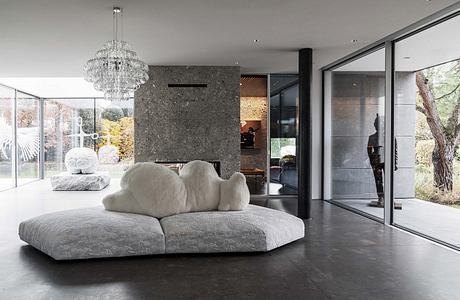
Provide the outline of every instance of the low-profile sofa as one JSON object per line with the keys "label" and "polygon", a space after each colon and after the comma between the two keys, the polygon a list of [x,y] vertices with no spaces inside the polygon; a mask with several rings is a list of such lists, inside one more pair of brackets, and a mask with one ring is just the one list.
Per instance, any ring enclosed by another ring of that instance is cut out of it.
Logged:
{"label": "low-profile sofa", "polygon": [[220,178],[211,164],[199,160],[187,163],[178,174],[165,167],[152,163],[137,163],[126,171],[121,180],[121,190],[105,196],[103,200],[104,207],[87,208],[50,213],[22,222],[19,227],[19,235],[22,240],[57,260],[95,258],[174,253],[246,252],[259,251],[268,251],[304,237],[304,224],[301,219],[283,212],[257,206],[249,205],[249,191],[243,174],[235,173],[227,181]]}
{"label": "low-profile sofa", "polygon": [[304,237],[304,224],[302,220],[287,213],[259,206],[250,205],[243,211],[213,211],[184,213],[158,219],[147,215],[106,211],[103,207],[96,207],[55,212],[36,217],[22,222],[19,227],[19,235],[22,240],[57,260],[67,260],[159,254],[186,253],[247,252],[263,252],[271,250]]}

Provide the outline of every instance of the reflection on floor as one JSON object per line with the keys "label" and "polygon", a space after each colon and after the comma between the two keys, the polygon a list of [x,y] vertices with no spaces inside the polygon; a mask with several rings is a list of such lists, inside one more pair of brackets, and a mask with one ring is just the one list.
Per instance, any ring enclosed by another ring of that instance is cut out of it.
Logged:
{"label": "reflection on floor", "polygon": [[[399,199],[396,201],[402,203],[402,210],[394,210],[394,222],[399,225],[406,227],[449,243],[460,247],[460,232],[459,228],[460,222],[460,209],[450,207],[417,199]],[[383,209],[368,206],[369,200],[339,200],[337,201],[367,213],[378,217],[383,218]]]}
{"label": "reflection on floor", "polygon": [[[247,178],[247,183],[251,194],[256,195],[264,195],[266,194],[268,183],[258,178],[248,177]],[[272,195],[295,195],[297,194],[297,190],[281,184],[277,182],[270,182],[269,187],[269,194]]]}
{"label": "reflection on floor", "polygon": [[251,199],[250,203],[256,205],[258,205],[286,212],[295,215],[297,215],[297,209],[298,209],[297,205],[298,203],[297,198],[291,198],[277,199],[269,198],[263,199],[259,198],[257,199]]}

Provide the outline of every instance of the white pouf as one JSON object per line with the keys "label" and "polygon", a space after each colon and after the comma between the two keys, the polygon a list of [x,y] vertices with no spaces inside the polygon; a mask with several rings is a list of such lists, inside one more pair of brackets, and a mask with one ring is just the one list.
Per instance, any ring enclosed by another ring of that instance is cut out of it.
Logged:
{"label": "white pouf", "polygon": [[68,171],[73,174],[88,174],[95,173],[97,169],[98,163],[98,159],[97,155],[95,151],[89,148],[83,147],[78,147],[72,149],[68,151],[65,157],[65,164]]}

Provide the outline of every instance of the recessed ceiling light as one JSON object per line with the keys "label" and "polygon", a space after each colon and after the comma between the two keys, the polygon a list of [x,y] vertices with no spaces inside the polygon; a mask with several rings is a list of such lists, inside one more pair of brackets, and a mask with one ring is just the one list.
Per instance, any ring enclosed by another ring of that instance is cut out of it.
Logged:
{"label": "recessed ceiling light", "polygon": [[239,61],[235,61],[235,65],[239,65]]}
{"label": "recessed ceiling light", "polygon": [[412,57],[408,56],[404,56],[403,59],[410,59]]}
{"label": "recessed ceiling light", "polygon": [[351,43],[357,43],[358,41],[358,39],[353,39],[352,38]]}
{"label": "recessed ceiling light", "polygon": [[253,42],[255,43],[257,43],[261,40],[257,39],[254,39]]}

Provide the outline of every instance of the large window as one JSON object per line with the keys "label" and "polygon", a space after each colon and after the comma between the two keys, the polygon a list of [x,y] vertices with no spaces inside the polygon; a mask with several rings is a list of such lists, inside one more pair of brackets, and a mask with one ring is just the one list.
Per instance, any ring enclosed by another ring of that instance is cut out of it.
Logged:
{"label": "large window", "polygon": [[40,99],[36,97],[5,86],[0,85],[0,190],[2,190],[24,184],[39,179],[40,161]]}
{"label": "large window", "polygon": [[16,100],[17,150],[17,180],[19,185],[35,180],[39,178],[39,155],[40,151],[39,108],[39,99],[20,92],[16,92]]}
{"label": "large window", "polygon": [[134,145],[133,98],[127,101],[117,102],[91,98],[89,99],[45,99],[44,109],[45,157],[45,176],[49,177],[66,169],[64,162],[65,155],[71,148],[79,146],[80,140],[79,134],[81,121],[83,131],[88,134],[96,133],[98,136],[88,136],[84,138],[84,146],[94,149],[98,153],[99,161],[98,171],[108,171],[112,177],[120,177],[125,169],[133,163]]}
{"label": "large window", "polygon": [[456,17],[395,43],[395,132],[398,148],[398,170],[395,174],[394,188],[396,201],[402,203],[402,210],[394,210],[394,220],[396,224],[460,247],[460,232],[456,229],[460,223],[460,157],[459,153],[460,135],[460,37],[450,34],[460,28],[460,17]]}
{"label": "large window", "polygon": [[[44,133],[45,137],[44,141],[45,172],[45,176],[49,177],[66,170],[64,163],[65,154],[71,149],[79,146],[79,138],[77,135],[79,132],[79,118],[81,118],[84,133],[95,133],[94,112],[95,99],[46,99],[44,103]],[[86,137],[84,140],[84,147],[94,148],[95,143],[92,138]]]}
{"label": "large window", "polygon": [[14,173],[15,175],[14,164],[14,122],[14,111],[13,109],[14,105],[15,91],[0,85],[0,191],[10,188],[15,186]]}
{"label": "large window", "polygon": [[460,35],[453,34],[460,26],[460,11],[423,27],[414,25],[415,32],[398,33],[385,39],[380,50],[370,47],[325,68],[324,73],[324,181],[324,198],[368,216],[448,245],[460,250],[460,234],[457,229],[460,219]]}
{"label": "large window", "polygon": [[384,49],[381,49],[333,70],[331,74],[331,138],[331,172],[332,180],[331,185],[332,199],[350,207],[379,218],[383,218],[384,194],[384,137],[385,73]]}

